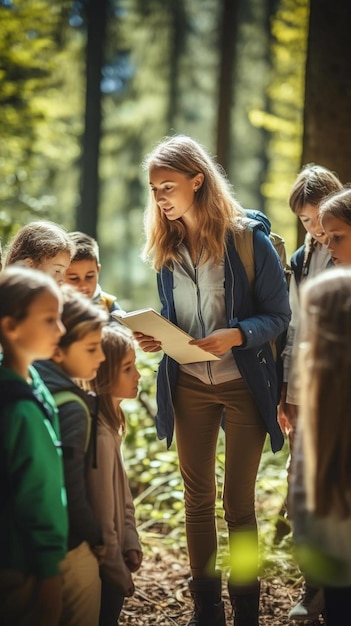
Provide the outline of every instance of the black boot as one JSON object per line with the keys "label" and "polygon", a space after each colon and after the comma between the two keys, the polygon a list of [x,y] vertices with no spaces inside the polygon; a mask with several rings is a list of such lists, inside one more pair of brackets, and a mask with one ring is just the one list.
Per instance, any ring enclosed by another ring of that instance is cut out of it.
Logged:
{"label": "black boot", "polygon": [[225,619],[224,604],[221,598],[221,577],[208,578],[198,579],[190,578],[188,582],[191,595],[194,602],[194,614],[186,626],[225,626]]}
{"label": "black boot", "polygon": [[234,626],[259,626],[259,607],[260,583],[257,579],[253,584],[243,586],[239,586],[228,583],[228,589],[234,614]]}

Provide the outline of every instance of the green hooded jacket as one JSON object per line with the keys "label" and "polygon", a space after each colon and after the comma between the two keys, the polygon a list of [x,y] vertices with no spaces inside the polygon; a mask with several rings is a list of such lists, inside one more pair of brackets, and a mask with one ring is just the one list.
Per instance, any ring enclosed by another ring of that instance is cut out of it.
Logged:
{"label": "green hooded jacket", "polygon": [[[48,417],[36,402],[30,399],[19,399],[6,405],[0,414],[0,462],[1,466],[0,545],[0,570],[14,570],[43,579],[59,574],[59,563],[66,555],[68,527],[66,495],[63,475],[62,452],[60,445],[60,432],[57,411],[52,397],[36,370],[31,366],[32,387],[36,394],[45,405]],[[0,386],[11,380],[25,380],[10,369],[0,366]]]}

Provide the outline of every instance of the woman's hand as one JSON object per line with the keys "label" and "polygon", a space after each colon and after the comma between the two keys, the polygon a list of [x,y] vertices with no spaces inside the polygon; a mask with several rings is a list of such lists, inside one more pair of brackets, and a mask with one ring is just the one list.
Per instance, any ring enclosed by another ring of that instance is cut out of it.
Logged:
{"label": "woman's hand", "polygon": [[197,346],[217,356],[221,356],[222,355],[233,347],[242,345],[244,341],[243,334],[239,328],[234,328],[232,329],[219,329],[213,332],[205,338],[190,341],[189,344]]}
{"label": "woman's hand", "polygon": [[142,333],[138,332],[134,332],[133,335],[140,347],[144,352],[157,352],[162,350],[161,342],[156,340],[154,337],[146,335]]}

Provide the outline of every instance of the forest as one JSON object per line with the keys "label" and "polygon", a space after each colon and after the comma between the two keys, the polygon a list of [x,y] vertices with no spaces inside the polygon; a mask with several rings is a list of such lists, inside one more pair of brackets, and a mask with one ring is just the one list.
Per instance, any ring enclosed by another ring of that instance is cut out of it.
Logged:
{"label": "forest", "polygon": [[[122,0],[0,0],[0,237],[5,252],[7,241],[21,226],[35,219],[50,219],[70,230],[79,229],[95,237],[100,245],[103,289],[115,294],[126,311],[148,306],[159,309],[154,272],[139,258],[143,243],[143,213],[149,186],[141,164],[145,156],[163,136],[179,133],[189,134],[205,146],[224,168],[236,197],[244,207],[262,210],[271,221],[272,229],[285,238],[288,258],[302,241],[302,233],[288,205],[289,190],[302,164],[315,162],[335,170],[343,183],[351,182],[351,99],[349,31],[351,4],[335,0]],[[135,499],[139,528],[149,560],[140,576],[140,593],[125,609],[120,624],[174,624],[186,619],[186,568],[182,559],[185,551],[183,495],[174,447],[166,452],[164,442],[156,441],[153,421],[156,357],[138,356],[142,379],[138,400],[127,403],[128,427],[124,450]],[[289,538],[273,547],[276,520],[286,487],[285,464],[288,452],[285,445],[282,453],[273,459],[268,447],[263,457],[258,486],[264,569],[269,581],[266,596],[280,586],[278,608],[265,597],[264,624],[282,625],[299,584]],[[159,574],[163,581],[155,585],[154,598],[149,589],[160,562],[168,569]],[[223,464],[223,444],[220,440],[218,454],[218,481]],[[219,489],[218,511],[219,525],[223,523]],[[174,584],[180,589],[173,604]]]}
{"label": "forest", "polygon": [[128,309],[157,304],[153,272],[139,260],[143,240],[143,212],[148,186],[141,164],[144,157],[163,136],[176,133],[190,134],[206,146],[226,170],[237,198],[245,207],[263,210],[271,218],[273,229],[283,235],[291,253],[296,243],[296,225],[287,204],[288,191],[301,162],[304,83],[309,8],[307,0],[234,1],[202,0],[60,0],[3,0],[0,4],[0,54],[2,71],[0,77],[0,203],[0,233],[4,246],[10,234],[31,219],[49,218],[71,229],[77,228],[97,237],[101,250],[103,284]]}

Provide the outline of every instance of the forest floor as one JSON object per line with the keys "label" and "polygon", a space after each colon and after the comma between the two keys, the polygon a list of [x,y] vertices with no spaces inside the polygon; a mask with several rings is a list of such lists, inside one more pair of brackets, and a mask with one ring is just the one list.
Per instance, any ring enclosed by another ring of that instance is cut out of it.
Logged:
{"label": "forest floor", "polygon": [[[126,600],[119,620],[119,626],[185,626],[192,615],[192,601],[188,590],[187,579],[189,575],[187,556],[184,551],[174,552],[164,549],[159,545],[149,554],[145,555],[141,569],[134,576],[136,590],[134,596]],[[293,626],[294,622],[288,619],[289,610],[297,601],[300,591],[300,584],[293,582],[290,585],[276,577],[271,579],[262,577],[261,582],[260,619],[260,626]],[[233,625],[233,618],[228,594],[223,581],[223,597],[225,604],[227,626]],[[322,617],[319,622],[304,622],[309,625],[324,624]]]}

